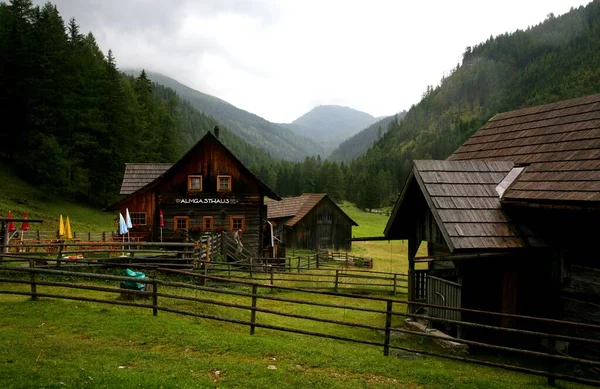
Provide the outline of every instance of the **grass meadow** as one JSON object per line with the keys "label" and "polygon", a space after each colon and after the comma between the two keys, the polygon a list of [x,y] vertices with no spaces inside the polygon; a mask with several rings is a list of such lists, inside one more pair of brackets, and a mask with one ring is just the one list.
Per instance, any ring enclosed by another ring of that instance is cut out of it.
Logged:
{"label": "grass meadow", "polygon": [[[148,309],[40,297],[36,302],[25,296],[0,294],[0,388],[412,388],[542,388],[547,386],[544,378],[425,356],[393,351],[391,356],[384,358],[381,347],[371,346],[258,328],[252,337],[247,326],[160,312],[156,318]],[[112,214],[47,195],[17,180],[4,168],[0,168],[0,178],[5,184],[0,193],[0,215],[10,210],[19,215],[26,209],[31,217],[47,219],[42,229],[55,229],[59,214],[70,216],[75,231],[99,231],[112,229]],[[383,314],[287,303],[259,299],[259,307],[383,327],[385,319]],[[342,326],[284,317],[258,312],[258,322],[380,342],[384,339],[381,331],[351,326]],[[376,271],[406,273],[406,242],[354,242],[352,253],[374,258]],[[365,213],[346,203],[341,206],[360,226],[353,230],[355,236],[381,236],[387,219],[386,215]],[[249,320],[249,311],[217,305],[166,299],[159,303],[194,312]],[[384,302],[312,295],[312,300],[342,306],[353,305],[384,310]],[[38,292],[115,299],[115,294],[38,285]],[[248,305],[248,297],[189,291],[190,296]],[[395,336],[392,343],[414,348],[437,348],[425,338]],[[30,287],[0,281],[0,290],[26,291]],[[274,292],[288,298],[308,298],[299,292]],[[579,386],[558,382],[558,388],[574,388]],[[397,317],[392,324],[401,326],[401,318]]]}

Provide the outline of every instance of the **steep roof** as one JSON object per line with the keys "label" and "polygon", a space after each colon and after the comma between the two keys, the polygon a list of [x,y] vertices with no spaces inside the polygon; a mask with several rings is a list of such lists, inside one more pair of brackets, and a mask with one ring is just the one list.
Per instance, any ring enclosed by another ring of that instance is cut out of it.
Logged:
{"label": "steep roof", "polygon": [[394,224],[398,219],[402,224],[403,213],[408,213],[415,205],[408,192],[417,188],[410,180],[415,180],[447,244],[451,251],[479,249],[509,249],[542,246],[542,242],[532,233],[520,230],[501,208],[500,198],[496,188],[513,168],[513,162],[477,161],[431,161],[415,161],[412,175],[395,207],[386,227],[384,234],[388,237]]}
{"label": "steep roof", "polygon": [[[274,202],[267,202],[267,219],[291,218],[285,222],[286,226],[292,227],[305,216],[322,200],[326,197],[328,197],[327,194],[321,193],[305,193],[300,196],[295,197],[285,198],[280,201]],[[338,207],[343,214],[347,216],[352,223],[357,226],[358,224],[349,217]],[[336,207],[335,202],[331,201]]]}
{"label": "steep roof", "polygon": [[108,209],[116,209],[121,204],[129,199],[133,195],[148,190],[156,185],[169,172],[177,169],[188,157],[194,153],[196,149],[200,147],[201,144],[210,140],[214,141],[218,144],[230,155],[232,159],[240,165],[240,170],[245,173],[257,182],[259,187],[263,190],[264,195],[276,200],[280,200],[282,198],[271,189],[256,176],[210,131],[208,131],[185,155],[152,180],[149,182],[130,193],[128,195],[109,207]]}
{"label": "steep roof", "polygon": [[126,163],[124,175],[120,192],[121,195],[127,195],[132,193],[154,180],[170,168],[173,165],[169,163]]}
{"label": "steep roof", "polygon": [[600,201],[600,94],[497,114],[463,144],[448,160],[484,160],[509,161],[526,167],[524,171],[502,197],[507,200],[542,202],[557,202],[574,201],[583,202]]}

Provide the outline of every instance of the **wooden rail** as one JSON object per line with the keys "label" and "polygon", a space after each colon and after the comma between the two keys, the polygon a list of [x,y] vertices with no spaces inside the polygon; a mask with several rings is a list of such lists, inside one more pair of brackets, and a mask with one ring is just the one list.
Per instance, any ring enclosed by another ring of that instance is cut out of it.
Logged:
{"label": "wooden rail", "polygon": [[[236,283],[241,287],[250,287],[252,291],[232,290],[153,278],[136,278],[108,275],[30,268],[0,267],[0,271],[5,275],[0,281],[0,285],[11,284],[29,285],[30,290],[0,290],[0,293],[29,296],[33,299],[44,297],[129,306],[152,310],[155,316],[159,311],[168,312],[248,326],[252,335],[259,328],[326,338],[374,346],[382,347],[384,355],[389,355],[391,350],[399,350],[494,367],[547,377],[552,380],[557,379],[600,386],[600,380],[582,377],[580,373],[576,374],[565,374],[552,371],[484,360],[401,346],[393,343],[391,335],[394,332],[432,339],[446,339],[433,334],[424,333],[392,326],[392,317],[397,315],[416,316],[397,309],[398,306],[406,306],[410,302],[379,297],[309,290],[252,283],[241,281]],[[371,319],[368,323],[347,321],[294,313],[288,310],[284,311],[260,307],[261,300],[272,300],[295,304],[325,306],[329,308],[381,314],[384,325],[377,325]],[[383,332],[383,339],[378,341],[362,338],[356,338],[306,330],[296,327],[273,325],[263,321],[257,312],[342,326],[349,326]],[[600,366],[600,361],[494,344],[458,339],[455,342],[486,349],[520,355],[542,361],[542,365],[572,367],[588,366],[596,368]],[[38,286],[75,289],[103,292],[126,293],[153,298],[151,303],[120,301],[84,296],[63,295],[55,293],[48,293],[38,290]],[[167,302],[177,300],[210,304],[249,311],[250,315],[248,320],[194,312],[171,305]],[[149,292],[130,291],[104,285],[85,284],[52,280],[53,276],[63,276],[76,277],[89,280],[114,281],[132,281],[154,285]],[[323,295],[354,300],[354,304],[338,304],[315,301],[315,297],[291,298],[259,293],[264,288],[271,290],[293,291],[298,294]],[[190,294],[182,294],[170,293],[166,288],[177,290],[199,290],[219,294],[241,296],[250,298],[250,305],[208,298],[204,294],[200,299]],[[556,338],[563,335],[494,327],[495,332],[519,333],[544,339]],[[233,282],[231,280],[194,273],[162,269],[166,273],[178,274],[200,279],[208,278],[215,282]],[[360,301],[379,301],[385,304],[385,309],[376,309],[359,306]],[[570,341],[592,344],[599,344],[597,339],[569,337]],[[14,274],[30,274],[29,278],[16,278]],[[516,360],[516,364],[525,363],[528,359]],[[579,327],[580,323],[567,322],[572,326]],[[465,325],[479,325],[476,323],[461,323]],[[537,320],[548,321],[548,319],[536,318]],[[442,321],[447,320],[442,318],[433,318]]]}

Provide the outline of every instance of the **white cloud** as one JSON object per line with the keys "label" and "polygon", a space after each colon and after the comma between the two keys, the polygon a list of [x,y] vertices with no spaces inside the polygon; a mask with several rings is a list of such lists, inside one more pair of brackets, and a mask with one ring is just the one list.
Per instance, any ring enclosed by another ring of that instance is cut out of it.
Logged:
{"label": "white cloud", "polygon": [[171,1],[149,0],[96,1],[88,0],[56,0],[64,19],[74,16],[84,31],[92,30],[104,52],[112,49],[121,68],[142,67],[163,73],[206,93],[211,94],[274,122],[290,122],[320,103],[346,105],[379,116],[391,114],[418,102],[427,85],[435,85],[459,63],[465,48],[486,40],[490,36],[525,28],[542,22],[549,13],[560,14],[587,2],[579,0],[508,0],[492,3],[484,1],[417,1],[372,0],[368,1],[307,0],[289,1],[183,0]]}

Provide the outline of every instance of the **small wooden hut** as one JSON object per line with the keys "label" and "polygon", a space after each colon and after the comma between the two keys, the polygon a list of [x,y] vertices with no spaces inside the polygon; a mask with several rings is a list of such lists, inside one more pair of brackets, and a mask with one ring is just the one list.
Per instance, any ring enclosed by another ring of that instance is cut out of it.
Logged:
{"label": "small wooden hut", "polygon": [[[409,297],[412,301],[466,308],[534,316],[540,316],[600,325],[600,262],[593,243],[600,233],[597,221],[600,214],[600,94],[503,113],[496,115],[445,161],[415,161],[413,170],[395,206],[384,233],[388,239],[409,239]],[[482,321],[481,317],[470,316],[459,312],[433,309],[430,314],[446,318]],[[506,318],[488,317],[488,323],[499,325],[510,325]],[[428,256],[416,257],[420,242],[427,242]],[[580,334],[589,337],[599,336],[580,328]],[[476,330],[469,334],[459,334],[476,338]]]}
{"label": "small wooden hut", "polygon": [[319,193],[305,193],[300,196],[287,198],[280,201],[267,203],[268,219],[274,226],[276,235],[280,237],[286,247],[316,250],[321,248],[351,250],[352,226],[358,226],[327,194]]}

